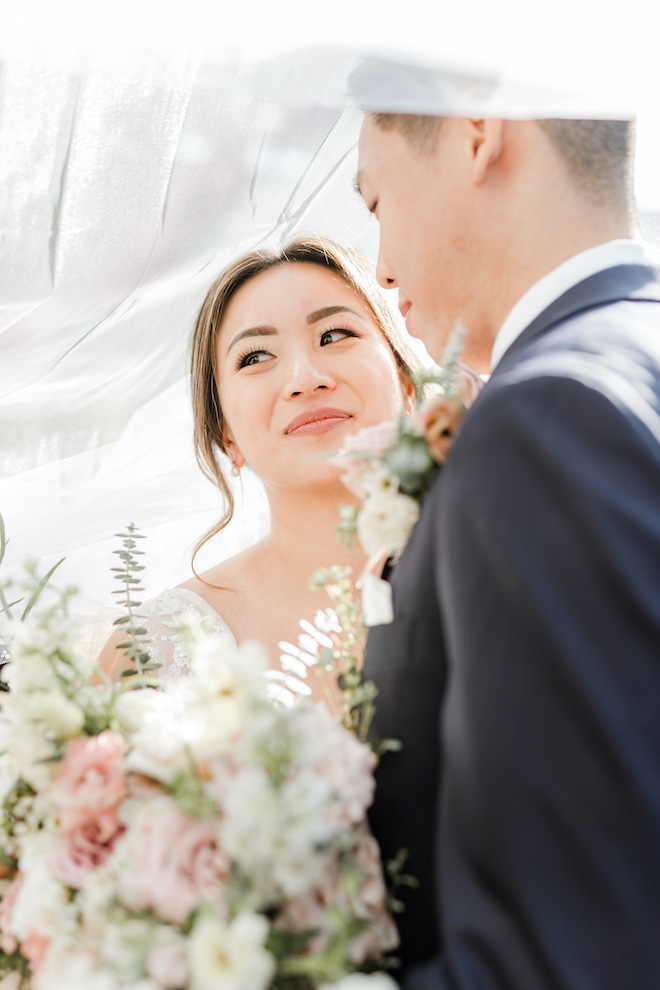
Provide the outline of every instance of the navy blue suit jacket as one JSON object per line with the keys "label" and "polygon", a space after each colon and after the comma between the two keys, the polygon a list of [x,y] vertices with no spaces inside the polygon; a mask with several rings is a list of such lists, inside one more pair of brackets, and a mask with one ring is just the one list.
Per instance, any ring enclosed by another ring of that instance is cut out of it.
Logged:
{"label": "navy blue suit jacket", "polygon": [[371,630],[365,671],[379,686],[376,732],[402,739],[404,749],[383,759],[371,821],[386,859],[406,846],[421,887],[404,895],[408,906],[401,919],[403,971],[406,990],[658,990],[660,986],[660,271],[637,265],[612,268],[580,282],[544,311],[511,346],[468,415],[447,464],[428,497],[408,547],[393,574],[394,623]]}

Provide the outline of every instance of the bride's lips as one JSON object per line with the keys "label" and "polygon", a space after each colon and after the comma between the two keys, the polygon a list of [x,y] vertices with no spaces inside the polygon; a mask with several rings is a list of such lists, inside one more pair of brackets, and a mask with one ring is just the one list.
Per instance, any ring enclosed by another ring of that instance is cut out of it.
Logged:
{"label": "bride's lips", "polygon": [[326,432],[343,422],[351,418],[351,414],[341,409],[330,407],[321,407],[301,414],[291,420],[284,431],[285,435],[294,435],[299,436]]}

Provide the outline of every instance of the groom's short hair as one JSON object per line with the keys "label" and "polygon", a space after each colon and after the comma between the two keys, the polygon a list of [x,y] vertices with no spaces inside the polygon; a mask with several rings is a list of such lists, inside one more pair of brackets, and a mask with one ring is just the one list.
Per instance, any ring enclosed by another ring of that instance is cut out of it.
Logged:
{"label": "groom's short hair", "polygon": [[[632,121],[595,120],[541,119],[537,122],[568,166],[579,187],[586,193],[596,197],[615,194],[628,197],[631,191],[635,127]],[[395,129],[402,133],[414,148],[422,154],[434,150],[444,117],[396,113],[373,113],[372,118],[382,130]]]}

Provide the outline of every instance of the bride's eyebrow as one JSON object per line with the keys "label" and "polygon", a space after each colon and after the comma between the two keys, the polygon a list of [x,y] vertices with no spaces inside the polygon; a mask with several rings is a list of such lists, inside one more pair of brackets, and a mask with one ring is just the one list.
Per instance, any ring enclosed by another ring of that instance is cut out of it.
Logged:
{"label": "bride's eyebrow", "polygon": [[317,310],[307,315],[307,324],[313,324],[325,318],[341,312],[347,312],[352,314],[366,323],[365,318],[358,312],[346,306],[338,305],[333,305]]}
{"label": "bride's eyebrow", "polygon": [[277,335],[278,331],[276,328],[270,325],[264,325],[248,328],[237,333],[231,341],[227,349],[226,354],[228,354],[237,342],[247,337],[268,336]]}

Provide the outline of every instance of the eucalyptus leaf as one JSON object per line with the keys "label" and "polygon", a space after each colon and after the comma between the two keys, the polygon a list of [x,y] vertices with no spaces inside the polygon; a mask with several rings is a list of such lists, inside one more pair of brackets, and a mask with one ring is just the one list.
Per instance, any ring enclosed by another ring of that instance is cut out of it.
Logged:
{"label": "eucalyptus leaf", "polygon": [[47,573],[38,583],[31,596],[21,617],[21,621],[25,621],[26,617],[27,617],[43,591],[51,577],[57,568],[64,562],[65,558],[61,558]]}

